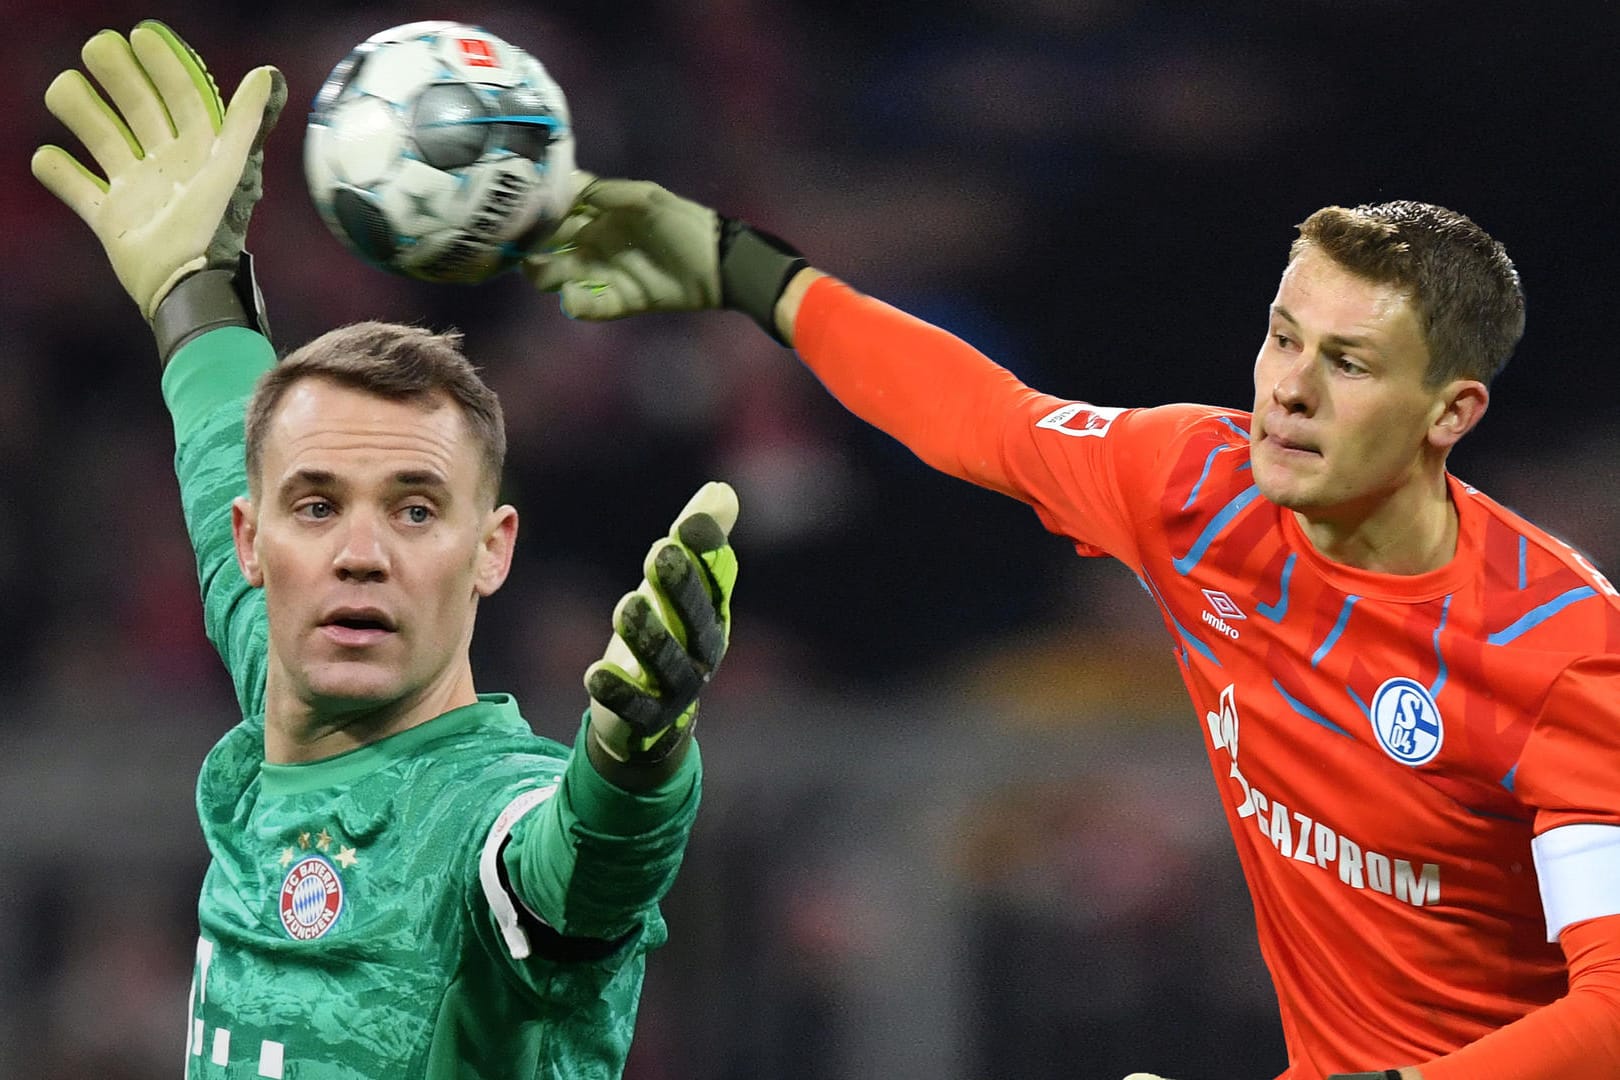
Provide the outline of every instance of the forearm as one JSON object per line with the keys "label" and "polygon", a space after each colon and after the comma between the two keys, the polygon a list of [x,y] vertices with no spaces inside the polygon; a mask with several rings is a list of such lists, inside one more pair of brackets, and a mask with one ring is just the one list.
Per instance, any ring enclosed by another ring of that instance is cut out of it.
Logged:
{"label": "forearm", "polygon": [[1403,1080],[1610,1080],[1620,1073],[1620,993],[1612,988],[1609,993],[1575,992],[1446,1056],[1403,1071]]}
{"label": "forearm", "polygon": [[848,410],[898,440],[929,465],[948,474],[1021,498],[1021,489],[1004,460],[1002,433],[1007,423],[1023,423],[1028,400],[1043,396],[952,334],[849,288],[836,280],[810,271],[800,273],[784,293],[777,310],[778,320],[791,320],[792,342],[804,363]]}
{"label": "forearm", "polygon": [[1403,1080],[1608,1080],[1620,1074],[1620,915],[1611,915],[1575,924],[1565,929],[1560,939],[1570,970],[1570,991],[1565,996],[1456,1051],[1403,1072]]}
{"label": "forearm", "polygon": [[679,868],[701,795],[701,761],[697,745],[689,739],[681,761],[662,784],[634,793],[608,782],[588,760],[587,728],[584,724],[557,796],[537,809],[519,843],[507,848],[508,872],[523,899],[558,932],[571,936],[611,939],[620,936],[667,893]]}
{"label": "forearm", "polygon": [[175,425],[177,447],[175,461],[186,525],[196,559],[204,608],[205,629],[231,673],[244,714],[256,713],[261,695],[266,645],[262,594],[248,586],[237,564],[231,529],[231,502],[247,490],[243,446],[243,418],[246,401],[261,373],[274,363],[273,349],[263,337],[243,327],[209,332],[179,350],[163,374],[163,393]]}

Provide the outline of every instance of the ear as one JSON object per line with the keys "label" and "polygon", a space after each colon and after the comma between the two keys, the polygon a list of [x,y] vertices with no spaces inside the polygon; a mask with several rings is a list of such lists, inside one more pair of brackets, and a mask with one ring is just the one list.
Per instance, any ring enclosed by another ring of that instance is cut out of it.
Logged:
{"label": "ear", "polygon": [[518,513],[512,505],[500,505],[490,512],[486,519],[478,553],[474,587],[478,597],[488,597],[499,589],[508,576],[514,551],[518,527]]}
{"label": "ear", "polygon": [[231,508],[233,540],[239,566],[249,585],[256,588],[263,587],[264,578],[255,547],[257,532],[257,510],[247,498],[238,497],[233,500]]}
{"label": "ear", "polygon": [[1439,411],[1429,428],[1427,438],[1430,445],[1441,450],[1448,450],[1477,425],[1488,409],[1489,391],[1485,384],[1476,380],[1456,380],[1445,387],[1438,401]]}

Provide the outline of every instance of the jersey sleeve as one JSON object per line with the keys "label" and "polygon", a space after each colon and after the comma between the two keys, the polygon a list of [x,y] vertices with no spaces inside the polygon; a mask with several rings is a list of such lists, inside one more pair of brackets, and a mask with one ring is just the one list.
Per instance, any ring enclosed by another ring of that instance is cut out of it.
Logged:
{"label": "jersey sleeve", "polygon": [[821,278],[808,290],[795,322],[795,344],[804,363],[848,410],[901,442],[930,467],[1029,503],[1048,530],[1074,540],[1082,555],[1110,554],[1139,569],[1138,534],[1155,511],[1142,497],[1162,486],[1172,430],[1184,420],[1177,408],[1128,410],[1063,399],[1034,390],[954,335],[828,278]]}
{"label": "jersey sleeve", "polygon": [[628,793],[603,779],[587,759],[584,724],[562,776],[517,795],[498,815],[485,840],[478,868],[481,890],[501,940],[500,947],[520,974],[535,977],[552,961],[601,960],[661,945],[665,930],[656,906],[671,887],[685,852],[701,793],[701,760],[696,742],[675,774],[659,787],[643,793]]}
{"label": "jersey sleeve", "polygon": [[1537,811],[1535,832],[1539,835],[1562,825],[1593,823],[1620,825],[1620,655],[1606,654],[1582,658],[1568,665],[1550,687],[1513,773],[1514,792]]}
{"label": "jersey sleeve", "polygon": [[187,529],[196,559],[204,610],[205,631],[229,670],[243,715],[250,716],[262,711],[267,654],[267,623],[262,593],[248,585],[237,564],[231,530],[231,502],[247,492],[243,425],[246,403],[260,375],[275,363],[269,340],[245,328],[224,328],[207,333],[185,346],[174,356],[163,374],[163,393],[174,423],[176,443],[175,465]]}
{"label": "jersey sleeve", "polygon": [[1550,940],[1556,940],[1562,928],[1582,920],[1620,914],[1620,656],[1607,654],[1580,659],[1565,669],[1550,689],[1513,773],[1514,793],[1535,809],[1533,848]]}

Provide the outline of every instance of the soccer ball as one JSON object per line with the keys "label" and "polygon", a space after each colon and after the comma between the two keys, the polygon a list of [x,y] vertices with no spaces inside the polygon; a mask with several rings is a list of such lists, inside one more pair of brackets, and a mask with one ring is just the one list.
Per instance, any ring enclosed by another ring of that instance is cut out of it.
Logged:
{"label": "soccer ball", "polygon": [[384,269],[429,282],[477,283],[517,265],[530,245],[550,233],[568,211],[573,197],[574,141],[564,94],[540,63],[527,53],[483,29],[451,22],[416,22],[384,30],[359,45],[333,69],[314,99],[303,145],[305,176],[314,204],[331,231],[361,258]]}

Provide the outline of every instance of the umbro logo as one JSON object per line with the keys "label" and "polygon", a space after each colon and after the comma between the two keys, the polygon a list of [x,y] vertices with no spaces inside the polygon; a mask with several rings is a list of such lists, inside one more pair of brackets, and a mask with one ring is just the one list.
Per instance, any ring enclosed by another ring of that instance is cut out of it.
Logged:
{"label": "umbro logo", "polygon": [[1237,604],[1223,591],[1203,588],[1202,592],[1209,606],[1201,613],[1203,622],[1230,639],[1235,640],[1240,637],[1240,632],[1229,624],[1227,620],[1243,620],[1248,617]]}

